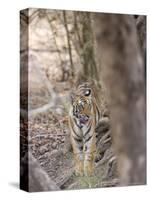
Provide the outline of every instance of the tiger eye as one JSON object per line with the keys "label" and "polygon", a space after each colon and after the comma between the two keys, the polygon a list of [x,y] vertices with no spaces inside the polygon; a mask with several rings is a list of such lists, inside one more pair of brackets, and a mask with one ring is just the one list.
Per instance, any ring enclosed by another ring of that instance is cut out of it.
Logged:
{"label": "tiger eye", "polygon": [[87,96],[89,96],[91,94],[91,90],[89,89],[90,90],[86,90],[84,95]]}

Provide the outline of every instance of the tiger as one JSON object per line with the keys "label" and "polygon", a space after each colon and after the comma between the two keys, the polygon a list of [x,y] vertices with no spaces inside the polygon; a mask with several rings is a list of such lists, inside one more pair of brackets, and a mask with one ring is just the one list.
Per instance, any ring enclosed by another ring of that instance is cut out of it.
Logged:
{"label": "tiger", "polygon": [[94,164],[96,153],[96,127],[98,123],[101,116],[95,92],[93,88],[91,87],[91,83],[87,82],[84,83],[79,85],[76,90],[74,94],[71,97],[72,101],[71,106],[69,113],[70,138],[74,155],[75,171],[76,176],[92,176],[94,173]]}

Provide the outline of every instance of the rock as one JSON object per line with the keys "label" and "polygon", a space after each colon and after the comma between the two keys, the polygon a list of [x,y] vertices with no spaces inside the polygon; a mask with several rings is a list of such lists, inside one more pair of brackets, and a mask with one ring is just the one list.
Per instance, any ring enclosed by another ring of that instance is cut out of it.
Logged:
{"label": "rock", "polygon": [[58,146],[57,142],[53,142],[51,146],[53,149],[57,149],[57,144]]}
{"label": "rock", "polygon": [[55,183],[55,182],[51,180],[47,173],[41,168],[39,164],[34,157],[30,154],[29,155],[29,167],[30,165],[29,170],[29,191],[32,192],[46,191],[55,190],[59,190],[59,188]]}

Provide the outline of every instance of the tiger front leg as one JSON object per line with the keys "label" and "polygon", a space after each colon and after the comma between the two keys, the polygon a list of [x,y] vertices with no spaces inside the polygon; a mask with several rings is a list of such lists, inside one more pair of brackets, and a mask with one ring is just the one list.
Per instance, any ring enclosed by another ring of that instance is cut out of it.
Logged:
{"label": "tiger front leg", "polygon": [[76,119],[72,117],[70,117],[69,120],[70,134],[70,138],[73,151],[74,158],[75,174],[77,176],[83,176],[83,142],[81,129],[79,128],[75,122],[76,122]]}
{"label": "tiger front leg", "polygon": [[92,136],[88,136],[86,140],[85,138],[84,151],[84,175],[87,176],[92,176],[94,173],[94,166],[95,168],[94,164],[96,153],[96,137],[95,132]]}
{"label": "tiger front leg", "polygon": [[83,155],[82,154],[74,153],[74,157],[75,167],[75,175],[78,176],[83,176],[84,173],[83,168]]}
{"label": "tiger front leg", "polygon": [[83,176],[83,142],[81,138],[79,137],[78,137],[72,133],[71,136],[71,142],[73,150],[74,159],[75,173],[76,176]]}
{"label": "tiger front leg", "polygon": [[84,172],[83,174],[84,171],[83,170],[83,151],[80,150],[83,149],[83,144],[80,143],[75,140],[75,138],[72,138],[71,140],[73,149],[74,161],[75,171],[75,175],[78,176],[83,176]]}

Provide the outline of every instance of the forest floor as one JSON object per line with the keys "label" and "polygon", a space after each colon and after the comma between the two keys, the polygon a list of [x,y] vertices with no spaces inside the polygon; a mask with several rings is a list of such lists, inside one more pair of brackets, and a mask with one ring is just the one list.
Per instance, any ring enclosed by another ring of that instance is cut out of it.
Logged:
{"label": "forest floor", "polygon": [[[48,175],[56,184],[60,189],[75,189],[88,188],[107,187],[114,186],[118,185],[118,180],[116,172],[116,166],[113,162],[109,162],[110,158],[114,156],[110,145],[105,150],[99,160],[95,162],[95,174],[91,177],[79,177],[75,176],[74,171],[74,163],[72,150],[69,138],[70,131],[68,125],[68,114],[65,109],[66,108],[61,107],[61,112],[54,112],[49,109],[45,112],[39,113],[35,115],[30,117],[28,124],[28,139],[29,149],[32,154],[36,159],[42,168]],[[61,93],[66,94],[66,89],[63,92],[61,88]]]}
{"label": "forest floor", "polygon": [[95,176],[91,177],[76,177],[73,172],[74,172],[73,161],[73,156],[71,146],[69,148],[70,142],[68,141],[69,135],[69,131],[67,121],[62,118],[62,116],[57,115],[57,116],[50,112],[38,115],[29,122],[29,130],[30,134],[29,139],[29,147],[34,157],[37,159],[41,166],[47,173],[56,184],[62,189],[70,189],[91,188],[107,186],[115,186],[119,181],[113,177],[109,177],[109,181],[107,175],[108,174],[107,157],[101,165],[96,167],[95,172]]}
{"label": "forest floor", "polygon": [[[99,159],[95,161],[95,174],[91,177],[79,177],[75,176],[74,171],[74,163],[72,150],[69,137],[70,131],[68,125],[68,113],[66,110],[66,108],[61,105],[60,110],[55,112],[50,109],[45,111],[29,117],[28,125],[21,121],[21,130],[21,140],[22,148],[22,157],[24,156],[23,152],[27,151],[26,145],[28,143],[28,149],[30,153],[34,156],[41,167],[55,184],[61,189],[72,189],[91,188],[106,187],[115,186],[119,184],[117,176],[116,167],[116,162],[111,161],[113,158],[113,152],[109,139],[106,143],[107,138],[104,140],[106,133],[102,134],[100,142],[100,146],[102,153]],[[25,130],[28,126],[28,133],[27,136]],[[61,91],[65,97],[66,91]],[[26,143],[24,139],[29,141]],[[69,93],[69,91],[66,92]]]}

